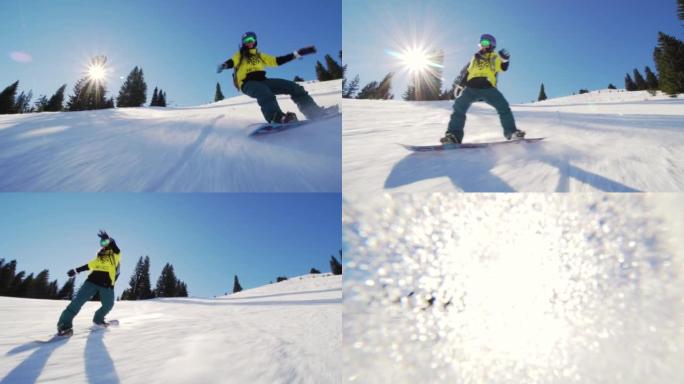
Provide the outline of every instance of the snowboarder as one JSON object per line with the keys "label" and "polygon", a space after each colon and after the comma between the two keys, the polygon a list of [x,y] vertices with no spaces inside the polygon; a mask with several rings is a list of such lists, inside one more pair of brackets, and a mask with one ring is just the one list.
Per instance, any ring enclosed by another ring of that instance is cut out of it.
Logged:
{"label": "snowboarder", "polygon": [[217,74],[226,69],[234,68],[233,81],[238,90],[251,97],[256,98],[266,121],[270,123],[285,123],[297,121],[297,116],[291,112],[284,113],[278,104],[275,95],[282,94],[290,95],[292,99],[307,119],[313,119],[326,113],[326,109],[319,107],[303,87],[296,83],[285,79],[267,78],[265,68],[279,66],[301,56],[316,53],[316,48],[312,46],[306,47],[285,55],[276,57],[257,51],[257,35],[253,32],[247,32],[243,34],[239,51],[234,54],[231,58],[218,66]]}
{"label": "snowboarder", "polygon": [[101,248],[94,259],[82,266],[68,271],[68,276],[72,277],[79,273],[87,270],[91,271],[87,279],[79,289],[76,295],[61,315],[57,323],[58,335],[61,336],[73,334],[72,325],[72,320],[78,313],[83,305],[94,296],[99,293],[101,306],[94,314],[93,322],[98,325],[106,326],[105,317],[114,305],[114,284],[119,275],[120,251],[114,239],[109,237],[107,233],[101,230],[98,234]]}
{"label": "snowboarder", "polygon": [[499,115],[506,139],[515,138],[519,139],[524,138],[525,132],[517,129],[513,115],[508,102],[496,87],[498,72],[505,71],[509,68],[510,53],[505,49],[495,52],[496,44],[496,38],[489,34],[484,34],[480,37],[479,50],[461,72],[456,89],[457,95],[453,106],[453,110],[445,137],[439,140],[444,144],[462,143],[467,111],[473,102],[482,100],[495,108]]}

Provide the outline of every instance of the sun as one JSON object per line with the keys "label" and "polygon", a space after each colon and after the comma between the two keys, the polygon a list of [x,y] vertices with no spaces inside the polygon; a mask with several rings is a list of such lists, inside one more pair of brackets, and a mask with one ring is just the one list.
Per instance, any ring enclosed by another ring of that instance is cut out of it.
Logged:
{"label": "sun", "polygon": [[409,48],[402,52],[400,56],[403,66],[411,72],[423,72],[428,69],[431,63],[428,56],[428,53],[421,49],[417,48]]}
{"label": "sun", "polygon": [[91,64],[88,68],[88,77],[92,80],[97,81],[101,81],[105,79],[106,75],[106,71],[104,65],[98,64]]}

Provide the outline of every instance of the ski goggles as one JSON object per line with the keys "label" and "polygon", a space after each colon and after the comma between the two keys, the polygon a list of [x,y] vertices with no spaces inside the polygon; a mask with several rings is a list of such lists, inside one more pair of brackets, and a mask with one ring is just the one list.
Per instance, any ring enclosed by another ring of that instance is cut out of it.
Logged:
{"label": "ski goggles", "polygon": [[480,45],[485,48],[489,47],[491,45],[491,41],[488,39],[484,39],[480,41]]}
{"label": "ski goggles", "polygon": [[109,239],[101,239],[100,242],[101,247],[106,247],[110,244],[111,240]]}
{"label": "ski goggles", "polygon": [[243,44],[248,44],[255,43],[256,41],[256,39],[252,36],[248,36],[243,39]]}

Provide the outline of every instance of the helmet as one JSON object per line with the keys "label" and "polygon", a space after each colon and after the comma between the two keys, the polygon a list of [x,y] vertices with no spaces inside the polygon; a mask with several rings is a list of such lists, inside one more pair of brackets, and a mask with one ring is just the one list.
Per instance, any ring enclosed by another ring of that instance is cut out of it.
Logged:
{"label": "helmet", "polygon": [[489,34],[485,34],[481,35],[479,42],[480,41],[479,45],[481,49],[484,49],[489,51],[493,51],[496,47],[496,39],[493,35]]}
{"label": "helmet", "polygon": [[257,36],[255,32],[250,32],[243,33],[241,40],[241,47],[244,47],[246,42],[254,41],[254,47],[256,47],[257,43]]}

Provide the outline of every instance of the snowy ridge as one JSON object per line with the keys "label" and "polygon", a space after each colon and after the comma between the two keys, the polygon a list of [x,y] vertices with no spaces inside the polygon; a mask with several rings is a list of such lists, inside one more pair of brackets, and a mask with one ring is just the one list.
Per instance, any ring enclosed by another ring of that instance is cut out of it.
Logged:
{"label": "snowy ridge", "polygon": [[75,335],[66,340],[42,344],[34,341],[50,339],[57,318],[66,305],[67,301],[37,300],[0,297],[0,328],[0,383],[56,382],[61,383],[262,383],[339,383],[343,374],[339,356],[342,338],[342,276],[319,275],[314,278],[295,278],[215,299],[184,298],[117,302],[108,318],[121,320],[118,327],[90,332],[91,318],[100,303],[88,302],[74,321]]}
{"label": "snowy ridge", "polygon": [[[684,190],[684,128],[684,98],[671,98],[664,95],[651,96],[646,92],[622,92],[603,90],[585,94],[547,100],[543,102],[511,106],[519,128],[525,130],[529,137],[547,137],[542,143],[526,145],[506,145],[494,148],[436,153],[411,153],[397,144],[425,145],[437,144],[446,131],[453,101],[420,102],[359,100],[344,100],[343,159],[344,194],[359,195],[381,192],[425,192],[448,191],[485,192],[631,192],[636,191],[671,192]],[[483,103],[475,103],[468,112],[464,142],[486,142],[503,140],[503,133],[496,110]]]}
{"label": "snowy ridge", "polygon": [[[125,108],[108,110],[11,115],[0,116],[0,191],[92,191],[161,192],[339,192],[341,188],[341,117],[311,123],[299,128],[262,138],[248,138],[255,125],[265,121],[255,100],[243,95],[216,103],[186,108]],[[320,106],[339,105],[341,98],[341,80],[303,84]],[[282,110],[298,112],[296,105],[286,96],[278,96]]]}

